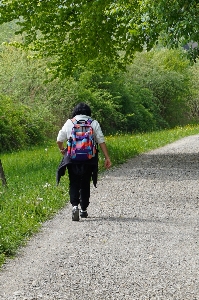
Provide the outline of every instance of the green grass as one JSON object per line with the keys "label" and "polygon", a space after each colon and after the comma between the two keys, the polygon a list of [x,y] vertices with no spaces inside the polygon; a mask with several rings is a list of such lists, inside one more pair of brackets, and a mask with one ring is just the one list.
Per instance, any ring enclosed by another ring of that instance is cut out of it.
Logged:
{"label": "green grass", "polygon": [[[60,185],[56,187],[56,171],[61,159],[60,154],[54,141],[51,145],[37,148],[31,150],[9,153],[11,154],[1,154],[0,158],[2,162],[7,182],[7,187],[2,186],[0,181],[0,265],[4,262],[7,257],[13,257],[20,246],[24,245],[30,236],[39,230],[42,223],[51,217],[69,201],[68,188],[68,176],[62,177]],[[151,150],[172,142],[183,137],[199,133],[199,126],[187,126],[183,128],[181,127],[172,130],[168,130],[144,134],[128,135],[118,135],[105,137],[113,166],[123,163],[129,158],[144,152]],[[103,165],[104,160],[101,152],[99,158],[99,166],[100,172],[104,170]]]}

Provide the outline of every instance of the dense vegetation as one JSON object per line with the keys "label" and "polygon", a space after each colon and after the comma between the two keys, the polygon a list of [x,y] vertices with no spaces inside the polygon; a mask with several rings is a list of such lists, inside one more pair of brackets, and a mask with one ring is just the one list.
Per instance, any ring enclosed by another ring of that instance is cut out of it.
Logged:
{"label": "dense vegetation", "polygon": [[[199,79],[199,63],[191,65],[183,49],[171,50],[163,48],[157,48],[150,52],[137,53],[132,64],[128,66],[127,73],[114,68],[105,74],[98,69],[98,65],[93,62],[80,69],[72,76],[62,79],[57,78],[52,81],[48,81],[48,59],[33,59],[30,54],[17,48],[2,43],[0,50],[1,58],[0,75],[0,151],[9,151],[15,149],[21,149],[28,146],[38,144],[49,138],[55,139],[59,128],[70,115],[73,106],[80,101],[85,101],[91,106],[94,118],[99,120],[105,133],[109,134],[119,132],[143,132],[175,127],[198,122],[198,113],[199,93],[198,89]],[[6,32],[8,32],[9,40],[14,40],[12,24],[2,26],[0,42],[5,41]]]}
{"label": "dense vegetation", "polygon": [[[151,50],[160,38],[164,45],[171,47],[176,47],[185,45],[192,41],[199,42],[199,7],[198,0],[177,0],[173,1],[157,0],[144,0],[140,1],[134,0],[65,0],[38,1],[22,0],[1,0],[0,11],[0,24],[14,20],[17,20],[19,25],[18,32],[23,34],[22,44],[24,48],[33,50],[36,56],[48,57],[52,60],[51,69],[56,76],[60,76],[65,78],[68,74],[72,75],[82,66],[84,67],[93,62],[98,63],[101,70],[108,70],[116,66],[118,68],[127,66],[132,60],[135,53],[144,49]],[[193,60],[198,56],[198,47],[194,48],[190,47],[190,53]]]}

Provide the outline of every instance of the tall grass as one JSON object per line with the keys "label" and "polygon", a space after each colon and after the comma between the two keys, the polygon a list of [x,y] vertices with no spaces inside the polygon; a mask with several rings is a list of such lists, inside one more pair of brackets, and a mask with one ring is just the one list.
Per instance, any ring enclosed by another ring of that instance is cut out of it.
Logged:
{"label": "tall grass", "polygon": [[[51,217],[69,201],[68,188],[68,175],[63,177],[59,186],[56,186],[56,171],[61,159],[60,154],[54,141],[51,145],[37,148],[31,150],[9,153],[11,154],[2,154],[0,158],[2,162],[7,182],[7,187],[0,185],[0,265],[5,261],[6,257],[10,257],[14,256],[19,246],[24,245],[28,238],[34,233],[38,231],[42,223]],[[164,145],[186,136],[199,133],[199,126],[187,126],[183,128],[181,127],[174,129],[150,133],[131,135],[118,135],[105,137],[113,166],[123,163],[129,158],[139,154]],[[103,156],[100,152],[99,159],[99,170],[103,172]]]}

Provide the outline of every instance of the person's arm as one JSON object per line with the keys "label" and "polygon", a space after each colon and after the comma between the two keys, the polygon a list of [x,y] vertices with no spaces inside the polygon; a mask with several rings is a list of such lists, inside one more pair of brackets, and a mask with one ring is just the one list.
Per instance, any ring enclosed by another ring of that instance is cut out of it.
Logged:
{"label": "person's arm", "polygon": [[67,141],[69,135],[70,135],[72,128],[72,123],[70,119],[68,119],[62,128],[59,132],[57,138],[57,144],[60,151],[63,156],[65,153],[64,146],[64,142]]}
{"label": "person's arm", "polygon": [[60,141],[57,141],[57,144],[60,151],[63,156],[65,152],[64,147],[64,143]]}
{"label": "person's arm", "polygon": [[108,150],[106,146],[105,142],[99,144],[102,151],[105,157],[105,162],[104,164],[105,168],[110,168],[111,164],[110,158],[109,157]]}

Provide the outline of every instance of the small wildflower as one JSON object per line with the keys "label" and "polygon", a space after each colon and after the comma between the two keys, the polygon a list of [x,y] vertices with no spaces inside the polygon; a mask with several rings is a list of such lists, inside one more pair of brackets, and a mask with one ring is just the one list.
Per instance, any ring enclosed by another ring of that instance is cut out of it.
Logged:
{"label": "small wildflower", "polygon": [[37,197],[38,202],[39,201],[43,201],[43,198]]}
{"label": "small wildflower", "polygon": [[48,183],[47,183],[42,187],[46,188],[52,186]]}

